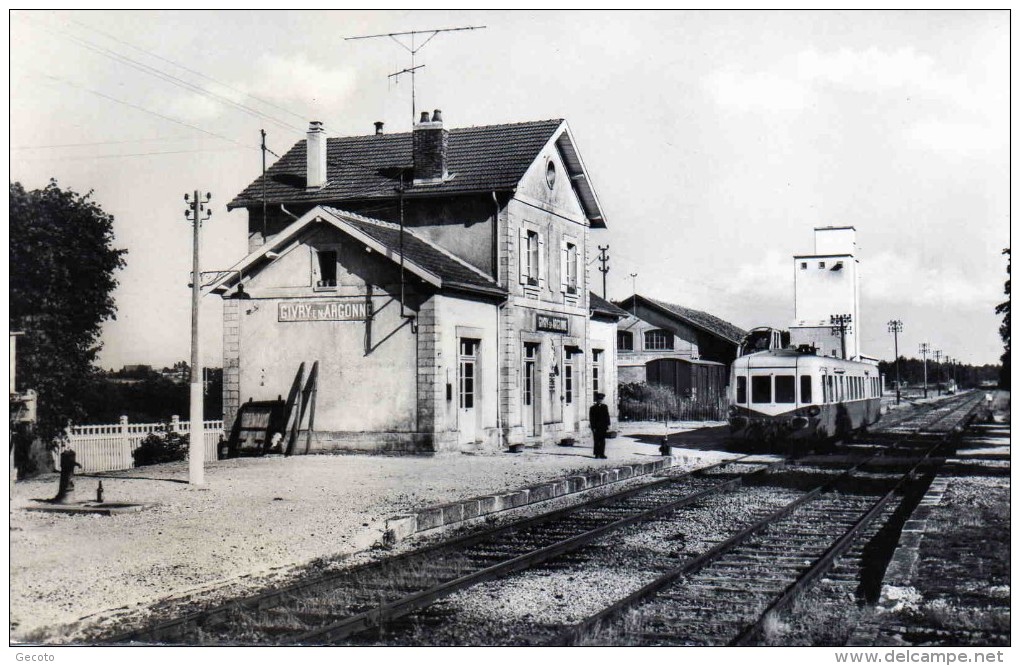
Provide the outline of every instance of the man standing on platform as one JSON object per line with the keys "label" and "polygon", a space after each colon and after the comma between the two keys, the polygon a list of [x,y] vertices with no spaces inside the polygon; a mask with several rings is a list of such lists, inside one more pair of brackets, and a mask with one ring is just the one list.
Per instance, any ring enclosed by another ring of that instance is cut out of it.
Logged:
{"label": "man standing on platform", "polygon": [[590,426],[593,432],[594,442],[594,457],[601,459],[606,459],[605,450],[607,432],[610,426],[610,418],[608,408],[603,402],[605,395],[602,393],[594,393],[595,403],[589,408],[589,420]]}

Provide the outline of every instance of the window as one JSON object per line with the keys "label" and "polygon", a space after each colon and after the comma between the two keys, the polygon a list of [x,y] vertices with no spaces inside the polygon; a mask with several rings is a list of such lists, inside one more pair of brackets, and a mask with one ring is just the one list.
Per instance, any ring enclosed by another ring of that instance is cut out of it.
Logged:
{"label": "window", "polygon": [[747,381],[746,377],[741,376],[737,377],[736,394],[736,402],[742,404],[746,404],[747,400]]}
{"label": "window", "polygon": [[808,404],[812,403],[812,377],[808,375],[804,375],[800,377],[800,402],[803,404]]}
{"label": "window", "polygon": [[562,248],[563,257],[561,267],[562,290],[569,294],[576,294],[578,290],[577,277],[578,269],[577,265],[578,259],[577,246],[573,243],[564,241]]}
{"label": "window", "polygon": [[337,252],[334,250],[316,251],[318,263],[318,279],[316,282],[316,287],[333,287],[337,286]]}
{"label": "window", "polygon": [[567,405],[573,404],[573,393],[574,365],[572,362],[564,363],[564,400]]}
{"label": "window", "polygon": [[518,228],[519,241],[518,245],[519,273],[519,280],[520,284],[531,287],[544,287],[545,275],[544,239],[537,229],[522,226]]}
{"label": "window", "polygon": [[794,403],[796,399],[795,382],[795,377],[791,375],[781,375],[775,377],[775,403]]}
{"label": "window", "polygon": [[526,275],[529,285],[537,286],[539,277],[539,242],[538,233],[534,231],[528,231],[526,238],[526,264],[527,268]]}
{"label": "window", "polygon": [[824,269],[826,266],[825,262],[824,261],[820,261],[819,263],[819,267],[820,269]]}
{"label": "window", "polygon": [[477,354],[479,341],[477,339],[461,338],[458,379],[459,379],[459,404],[462,409],[474,409]]}
{"label": "window", "polygon": [[807,269],[807,262],[801,262],[800,267],[802,270]]}
{"label": "window", "polygon": [[769,376],[755,376],[751,378],[751,394],[752,403],[772,403],[772,398],[771,392],[772,384],[772,378]]}
{"label": "window", "polygon": [[601,367],[601,359],[603,350],[597,349],[592,349],[592,393],[600,391]]}
{"label": "window", "polygon": [[644,350],[673,350],[673,337],[671,333],[657,329],[644,332]]}
{"label": "window", "polygon": [[618,331],[617,336],[617,350],[632,351],[633,349],[633,333],[629,331]]}

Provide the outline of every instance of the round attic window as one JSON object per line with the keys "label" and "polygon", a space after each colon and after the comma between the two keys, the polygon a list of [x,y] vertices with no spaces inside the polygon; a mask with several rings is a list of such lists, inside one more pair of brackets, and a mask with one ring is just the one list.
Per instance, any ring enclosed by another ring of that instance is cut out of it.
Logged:
{"label": "round attic window", "polygon": [[549,188],[552,189],[554,186],[556,178],[556,172],[555,163],[551,160],[547,162],[546,177],[546,181]]}

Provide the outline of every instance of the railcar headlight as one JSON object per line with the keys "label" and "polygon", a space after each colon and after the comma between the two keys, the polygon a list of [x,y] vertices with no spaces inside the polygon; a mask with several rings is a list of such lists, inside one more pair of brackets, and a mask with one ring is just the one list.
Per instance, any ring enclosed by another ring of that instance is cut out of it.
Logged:
{"label": "railcar headlight", "polygon": [[735,416],[738,412],[738,410],[736,406],[732,405],[730,405],[728,409],[728,412],[729,416]]}
{"label": "railcar headlight", "polygon": [[808,415],[813,417],[820,415],[820,408],[816,405],[814,405],[809,407],[807,411]]}

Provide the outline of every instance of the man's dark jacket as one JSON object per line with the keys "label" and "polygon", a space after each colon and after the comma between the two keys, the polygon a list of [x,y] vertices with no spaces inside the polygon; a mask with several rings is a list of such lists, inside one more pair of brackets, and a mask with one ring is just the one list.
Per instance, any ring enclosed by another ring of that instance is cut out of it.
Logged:
{"label": "man's dark jacket", "polygon": [[608,431],[610,424],[610,417],[608,407],[605,403],[596,403],[591,406],[589,412],[589,418],[590,426],[593,431],[602,432]]}

